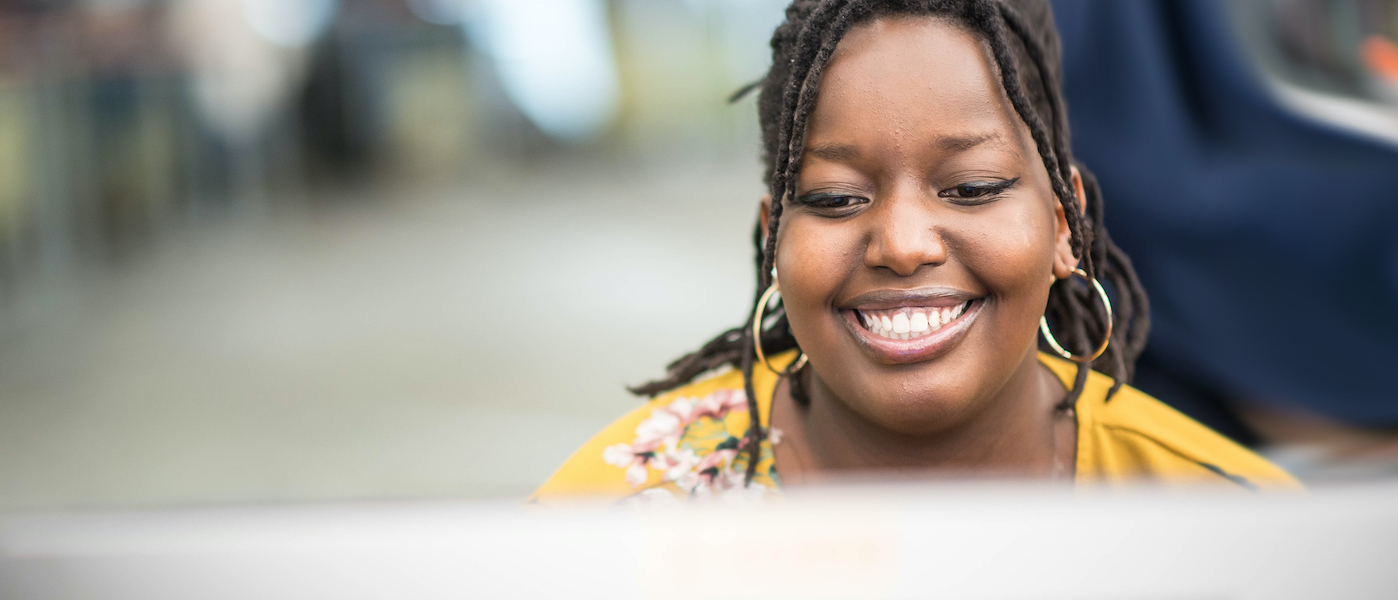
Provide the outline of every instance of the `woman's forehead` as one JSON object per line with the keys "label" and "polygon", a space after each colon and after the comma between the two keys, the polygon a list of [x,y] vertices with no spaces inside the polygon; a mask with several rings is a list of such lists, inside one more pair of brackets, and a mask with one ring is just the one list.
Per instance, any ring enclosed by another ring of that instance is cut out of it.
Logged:
{"label": "woman's forehead", "polygon": [[878,137],[893,142],[935,143],[952,146],[1012,138],[1019,122],[1001,87],[993,59],[979,36],[940,17],[882,17],[849,30],[825,69],[816,106],[810,118],[807,142],[812,147],[860,138]]}

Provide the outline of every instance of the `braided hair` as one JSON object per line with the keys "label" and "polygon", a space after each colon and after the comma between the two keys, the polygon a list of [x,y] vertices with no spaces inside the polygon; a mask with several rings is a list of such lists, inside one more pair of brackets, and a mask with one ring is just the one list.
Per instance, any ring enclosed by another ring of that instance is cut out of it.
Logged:
{"label": "braided hair", "polygon": [[[1074,384],[1057,408],[1070,411],[1083,391],[1091,367],[1115,378],[1107,399],[1132,378],[1135,362],[1144,347],[1149,328],[1148,299],[1126,254],[1113,243],[1104,226],[1102,196],[1094,176],[1078,163],[1087,202],[1083,207],[1070,184],[1072,163],[1066,112],[1060,88],[1061,46],[1047,0],[794,0],[772,38],[773,64],[765,78],[736,93],[734,102],[753,88],[760,88],[758,108],[764,146],[765,180],[772,198],[766,230],[759,221],[753,232],[757,284],[753,307],[773,281],[778,228],[783,211],[783,200],[794,195],[809,117],[815,104],[822,73],[841,39],[852,27],[885,15],[933,16],[947,19],[980,35],[989,46],[1004,90],[1013,107],[1028,128],[1067,219],[1072,250],[1085,274],[1108,285],[1114,293],[1114,324],[1108,349],[1089,365],[1079,364]],[[630,389],[638,395],[654,396],[683,385],[703,373],[726,366],[741,368],[752,422],[741,443],[748,455],[747,480],[752,481],[766,432],[759,420],[753,377],[756,343],[770,354],[798,347],[779,300],[775,298],[755,340],[751,321],[724,332],[701,347],[668,365],[667,377]],[[1090,354],[1108,331],[1108,317],[1093,289],[1071,277],[1052,285],[1045,312],[1063,348],[1078,354]],[[793,399],[804,405],[809,403],[801,373],[788,371]]]}

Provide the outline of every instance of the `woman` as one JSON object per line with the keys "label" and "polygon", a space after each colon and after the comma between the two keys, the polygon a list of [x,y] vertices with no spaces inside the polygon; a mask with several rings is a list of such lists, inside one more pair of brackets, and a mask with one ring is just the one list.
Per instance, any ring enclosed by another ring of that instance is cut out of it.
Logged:
{"label": "woman", "polygon": [[[1298,486],[1283,470],[1125,385],[1148,330],[1148,303],[1126,256],[1112,243],[1103,226],[1101,196],[1088,172],[1072,164],[1059,82],[1059,43],[1046,2],[985,0],[796,0],[773,38],[773,67],[761,84],[759,104],[769,187],[757,230],[759,294],[750,320],[674,363],[667,378],[633,390],[656,398],[586,443],[534,496],[535,502],[582,494],[650,499],[763,494],[789,485],[842,475],[948,473],[1071,480],[1078,483],[1147,480],[1169,483],[1213,483],[1245,489]],[[1056,356],[1039,353],[1039,335]]]}

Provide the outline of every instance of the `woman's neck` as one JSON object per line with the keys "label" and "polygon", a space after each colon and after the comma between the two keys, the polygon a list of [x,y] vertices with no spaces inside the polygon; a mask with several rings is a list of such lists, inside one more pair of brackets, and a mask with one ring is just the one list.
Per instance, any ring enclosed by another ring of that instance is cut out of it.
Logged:
{"label": "woman's neck", "polygon": [[790,394],[788,382],[781,380],[773,394],[772,425],[782,431],[784,437],[776,449],[776,467],[786,485],[838,477],[878,475],[906,476],[998,476],[1048,478],[1071,477],[1076,445],[1076,422],[1072,415],[1054,409],[1066,391],[1060,380],[1038,361],[1037,352],[1030,351],[1005,385],[968,417],[935,433],[913,434],[892,431],[863,417],[831,392],[813,372],[808,374],[810,406],[797,406]]}

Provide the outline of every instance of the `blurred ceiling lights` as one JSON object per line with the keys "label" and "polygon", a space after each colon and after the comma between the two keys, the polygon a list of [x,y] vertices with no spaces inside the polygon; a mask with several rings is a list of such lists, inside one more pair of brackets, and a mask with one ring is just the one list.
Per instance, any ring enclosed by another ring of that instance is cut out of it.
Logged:
{"label": "blurred ceiling lights", "polygon": [[332,24],[339,7],[339,0],[241,0],[243,16],[253,31],[268,41],[281,46],[296,48],[305,47],[319,38]]}
{"label": "blurred ceiling lights", "polygon": [[467,11],[476,3],[471,0],[406,0],[407,6],[414,15],[426,22],[439,25],[454,25],[462,22]]}
{"label": "blurred ceiling lights", "polygon": [[620,98],[619,81],[604,0],[408,0],[408,7],[423,21],[446,25],[460,23],[471,42],[489,56],[512,103],[545,134],[564,142],[581,142],[603,133],[616,116]]}

